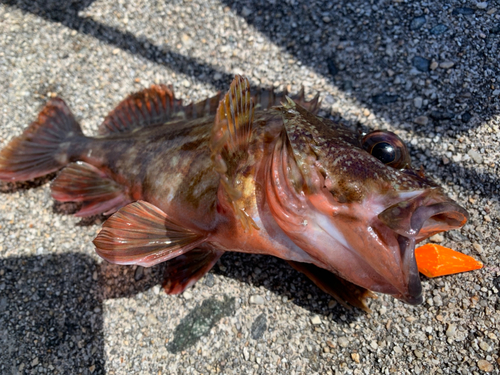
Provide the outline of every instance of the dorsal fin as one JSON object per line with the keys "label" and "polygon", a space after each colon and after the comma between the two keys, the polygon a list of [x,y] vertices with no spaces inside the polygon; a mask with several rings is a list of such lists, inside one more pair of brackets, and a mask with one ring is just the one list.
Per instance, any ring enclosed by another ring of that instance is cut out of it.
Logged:
{"label": "dorsal fin", "polygon": [[229,90],[220,102],[217,111],[214,126],[212,130],[212,134],[211,145],[212,155],[225,153],[226,160],[238,153],[246,153],[250,139],[252,127],[254,108],[250,93],[250,87],[248,79],[241,76],[237,75],[231,84]]}
{"label": "dorsal fin", "polygon": [[295,95],[288,95],[288,91],[285,85],[283,92],[279,93],[275,93],[274,88],[266,89],[262,89],[253,94],[252,98],[254,101],[256,109],[269,109],[275,106],[278,106],[286,100],[285,98],[288,96],[295,102],[313,114],[316,114],[320,108],[319,93],[315,95],[315,97],[309,101],[305,100],[304,87]]}
{"label": "dorsal fin", "polygon": [[238,199],[242,196],[242,192],[237,188],[236,177],[240,169],[244,167],[248,158],[248,150],[251,139],[254,110],[253,101],[250,94],[250,85],[248,79],[237,75],[231,84],[229,90],[219,104],[211,136],[211,156],[216,170],[221,177],[220,183],[228,198],[228,202],[232,204],[235,214],[246,230],[251,226],[258,229],[253,220],[246,212],[244,207],[240,207],[237,203]]}
{"label": "dorsal fin", "polygon": [[135,129],[162,124],[176,117],[183,111],[182,100],[176,99],[173,92],[172,88],[164,85],[154,85],[149,88],[130,95],[127,97],[112,111],[108,115],[100,126],[99,133],[103,135],[120,132],[127,132]]}
{"label": "dorsal fin", "polygon": [[215,115],[218,107],[219,102],[222,97],[222,93],[218,92],[217,94],[211,97],[201,101],[194,103],[192,103],[184,107],[185,118],[189,120],[191,119],[195,119],[211,115]]}

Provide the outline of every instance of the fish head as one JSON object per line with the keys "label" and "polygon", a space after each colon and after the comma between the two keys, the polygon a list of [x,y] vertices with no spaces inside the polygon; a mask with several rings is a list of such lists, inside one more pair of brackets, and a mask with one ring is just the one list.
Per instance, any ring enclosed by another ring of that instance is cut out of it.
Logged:
{"label": "fish head", "polygon": [[290,100],[279,109],[282,113],[284,129],[267,164],[266,197],[272,215],[286,234],[300,247],[314,258],[318,265],[331,271],[353,283],[373,291],[389,294],[410,304],[419,304],[423,301],[421,284],[414,253],[415,244],[437,233],[458,228],[464,225],[468,217],[467,212],[445,194],[441,188],[420,171],[412,169],[408,151],[399,137],[392,132],[376,131],[362,137],[346,128],[315,116]]}

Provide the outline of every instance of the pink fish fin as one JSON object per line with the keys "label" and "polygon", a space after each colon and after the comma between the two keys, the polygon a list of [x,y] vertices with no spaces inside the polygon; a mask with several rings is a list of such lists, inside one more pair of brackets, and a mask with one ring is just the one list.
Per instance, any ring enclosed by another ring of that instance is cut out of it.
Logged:
{"label": "pink fish fin", "polygon": [[163,124],[176,119],[183,118],[183,112],[182,100],[175,98],[172,88],[164,85],[154,85],[149,88],[130,95],[120,102],[116,108],[107,115],[104,121],[99,128],[99,134],[104,135],[115,133],[128,132],[135,129]]}
{"label": "pink fish fin", "polygon": [[148,267],[169,260],[185,253],[198,246],[206,240],[206,234],[201,234],[185,228],[176,223],[165,213],[155,206],[144,201],[137,201],[122,208],[108,219],[103,225],[102,229],[93,242],[96,247],[96,252],[107,261],[117,264],[135,264]]}
{"label": "pink fish fin", "polygon": [[218,92],[217,94],[211,97],[195,103],[192,103],[184,107],[183,112],[184,110],[185,118],[189,120],[200,118],[207,116],[214,115],[217,113],[217,109],[219,104],[219,102],[222,98],[222,93]]}
{"label": "pink fish fin", "polygon": [[341,304],[348,309],[350,308],[349,304],[367,312],[371,311],[366,304],[366,298],[376,298],[376,296],[370,291],[354,284],[329,271],[311,264],[292,261],[287,261],[291,266],[298,271],[304,274],[309,278],[322,290],[336,299]]}
{"label": "pink fish fin", "polygon": [[75,215],[81,217],[90,216],[102,213],[110,214],[115,212],[132,201],[129,196],[126,188],[107,176],[106,174],[97,168],[87,163],[79,161],[80,162],[72,163],[65,167],[51,184],[51,194],[54,199],[61,202],[83,202],[82,207]]}
{"label": "pink fish fin", "polygon": [[164,274],[163,288],[167,294],[178,294],[183,292],[184,290],[193,285],[213,267],[225,251],[213,250],[193,249],[187,253],[179,256],[166,262],[166,266]]}
{"label": "pink fish fin", "polygon": [[38,119],[32,123],[21,135],[11,141],[0,153],[0,180],[11,181],[27,181],[57,171],[68,163],[68,151],[71,139],[77,136],[83,137],[82,130],[69,109],[62,99],[56,98],[50,100],[38,115]]}
{"label": "pink fish fin", "polygon": [[285,97],[288,96],[297,103],[304,108],[315,115],[319,110],[321,103],[319,99],[319,93],[315,95],[315,97],[308,102],[305,97],[304,88],[302,87],[298,94],[293,95],[289,95],[288,90],[285,85],[283,92],[279,93],[275,93],[274,88],[266,89],[262,89],[258,91],[251,96],[254,101],[256,109],[268,109],[277,106],[282,105],[280,104],[286,101]]}
{"label": "pink fish fin", "polygon": [[210,146],[212,151],[211,155],[215,169],[220,174],[220,184],[233,208],[236,216],[246,229],[252,227],[258,229],[252,218],[246,212],[244,206],[240,207],[237,201],[243,196],[236,180],[238,173],[246,167],[249,146],[252,135],[252,129],[254,109],[250,93],[250,85],[248,79],[237,75],[231,84],[229,90],[219,104],[211,136]]}

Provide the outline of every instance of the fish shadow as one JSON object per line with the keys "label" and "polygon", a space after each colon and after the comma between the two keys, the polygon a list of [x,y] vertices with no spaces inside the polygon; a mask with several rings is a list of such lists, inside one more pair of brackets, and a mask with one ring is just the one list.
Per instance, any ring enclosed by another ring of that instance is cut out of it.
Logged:
{"label": "fish shadow", "polygon": [[[315,314],[326,316],[341,325],[350,323],[367,314],[356,308],[347,308],[337,303],[334,298],[320,289],[306,276],[294,269],[284,261],[272,256],[227,252],[210,272],[231,278],[256,288],[263,287],[273,294],[281,297],[283,301],[288,301]],[[259,294],[258,290],[255,294]]]}
{"label": "fish shadow", "polygon": [[105,374],[105,363],[103,329],[103,301],[110,298],[130,297],[151,288],[160,281],[158,267],[147,270],[138,282],[134,277],[134,267],[122,267],[105,263],[99,264],[92,258],[83,254],[73,253],[25,257],[8,257],[0,260],[0,361],[4,366],[1,373],[11,375],[32,373],[44,367],[52,374]]}
{"label": "fish shadow", "polygon": [[[2,373],[15,375],[34,372],[43,367],[54,374],[80,373],[85,374],[105,374],[105,359],[103,329],[103,302],[108,299],[132,297],[162,283],[164,266],[160,265],[149,268],[113,265],[106,262],[99,263],[88,255],[77,253],[0,258],[0,361],[4,366]],[[224,256],[221,262],[205,278],[205,283],[216,274],[235,279],[255,287],[263,287],[314,313],[328,316],[339,324],[347,324],[363,313],[354,309],[349,311],[338,305],[330,309],[327,305],[331,298],[313,285],[308,279],[278,259],[266,256],[230,253]],[[212,317],[201,317],[210,320],[211,327],[223,316],[228,315],[234,301],[225,295],[223,305],[216,305],[211,297],[188,314],[175,330],[176,337],[187,326],[185,320],[192,316],[199,315],[195,310],[205,308]],[[167,349],[174,353],[194,345],[199,337],[189,337]]]}
{"label": "fish shadow", "polygon": [[47,175],[43,176],[27,181],[17,181],[13,182],[5,181],[0,181],[0,193],[8,194],[12,194],[17,192],[29,190],[40,187],[55,178],[57,172],[54,172]]}

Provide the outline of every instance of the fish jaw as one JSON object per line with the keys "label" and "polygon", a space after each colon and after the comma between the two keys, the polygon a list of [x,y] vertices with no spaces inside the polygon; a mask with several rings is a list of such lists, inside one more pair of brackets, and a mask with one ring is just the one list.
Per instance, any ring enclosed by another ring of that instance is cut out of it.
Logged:
{"label": "fish jaw", "polygon": [[[371,290],[389,294],[410,304],[422,304],[422,289],[415,257],[415,244],[436,233],[459,228],[467,221],[468,215],[466,211],[434,187],[418,191],[405,192],[384,196],[371,196],[359,203],[353,203],[340,206],[330,206],[331,215],[325,215],[324,211],[328,209],[324,201],[318,206],[313,196],[310,201],[315,209],[313,221],[316,225],[310,229],[317,232],[313,238],[321,239],[322,244],[333,243],[330,248],[325,247],[320,259],[326,264],[335,265],[336,271],[350,281]],[[335,260],[340,255],[341,263]],[[354,263],[351,259],[357,259]]]}

